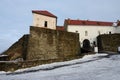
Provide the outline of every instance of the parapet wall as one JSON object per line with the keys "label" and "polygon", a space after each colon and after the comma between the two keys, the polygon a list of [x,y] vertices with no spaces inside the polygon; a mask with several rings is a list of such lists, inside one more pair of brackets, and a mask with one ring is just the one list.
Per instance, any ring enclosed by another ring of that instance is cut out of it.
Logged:
{"label": "parapet wall", "polygon": [[109,51],[116,52],[118,51],[118,47],[120,46],[120,34],[106,34],[102,35],[99,35],[97,38],[98,46],[99,52],[105,51]]}

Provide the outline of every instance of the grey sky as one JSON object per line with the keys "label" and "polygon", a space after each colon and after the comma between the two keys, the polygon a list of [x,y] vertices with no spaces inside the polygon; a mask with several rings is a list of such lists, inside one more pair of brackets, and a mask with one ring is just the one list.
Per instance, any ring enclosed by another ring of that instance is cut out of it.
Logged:
{"label": "grey sky", "polygon": [[5,50],[15,42],[24,34],[28,34],[29,32],[29,26],[32,25],[32,15],[31,10],[47,10],[51,12],[57,16],[58,18],[58,25],[63,25],[64,19],[68,18],[77,19],[85,19],[103,21],[110,21],[114,22],[119,19],[120,19],[120,8],[119,10],[120,4],[120,0],[1,0],[0,3],[0,52],[4,51]]}

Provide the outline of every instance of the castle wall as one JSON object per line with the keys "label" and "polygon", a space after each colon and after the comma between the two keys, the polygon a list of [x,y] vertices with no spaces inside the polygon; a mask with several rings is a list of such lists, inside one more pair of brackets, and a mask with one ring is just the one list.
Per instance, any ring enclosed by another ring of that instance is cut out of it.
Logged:
{"label": "castle wall", "polygon": [[99,52],[105,51],[109,51],[116,52],[118,51],[118,47],[120,46],[120,34],[103,34],[105,35],[100,35],[97,37],[98,45]]}
{"label": "castle wall", "polygon": [[6,54],[8,55],[10,59],[8,60],[15,60],[19,58],[23,58],[24,60],[25,61],[21,60],[15,63],[10,61],[11,62],[0,62],[0,71],[12,71],[23,68],[31,67],[43,64],[48,64],[48,63],[64,61],[69,60],[75,59],[83,56],[84,55],[79,55],[80,51],[79,36],[79,34],[75,33],[68,32],[64,31],[60,31],[48,29],[46,29],[38,27],[30,27],[30,33],[29,35],[25,35],[21,38],[8,49],[4,54]]}
{"label": "castle wall", "polygon": [[27,55],[26,59],[29,60],[37,60],[35,59],[44,60],[57,59],[61,59],[73,57],[76,57],[80,51],[79,38],[79,34],[62,31],[59,31],[55,30],[47,29],[36,27],[30,27],[30,34],[28,44]]}

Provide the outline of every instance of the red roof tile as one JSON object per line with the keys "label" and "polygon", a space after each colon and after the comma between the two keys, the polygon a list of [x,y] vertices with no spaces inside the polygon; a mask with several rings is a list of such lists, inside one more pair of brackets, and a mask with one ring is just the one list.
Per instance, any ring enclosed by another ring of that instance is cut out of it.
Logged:
{"label": "red roof tile", "polygon": [[40,14],[43,15],[51,17],[57,18],[55,15],[47,11],[43,10],[33,10],[32,13]]}
{"label": "red roof tile", "polygon": [[67,25],[87,25],[100,26],[112,26],[113,24],[113,22],[108,22],[96,21],[83,20],[75,20],[67,19],[66,18],[65,23],[67,23]]}
{"label": "red roof tile", "polygon": [[58,26],[57,25],[56,30],[59,30],[64,31],[64,26]]}

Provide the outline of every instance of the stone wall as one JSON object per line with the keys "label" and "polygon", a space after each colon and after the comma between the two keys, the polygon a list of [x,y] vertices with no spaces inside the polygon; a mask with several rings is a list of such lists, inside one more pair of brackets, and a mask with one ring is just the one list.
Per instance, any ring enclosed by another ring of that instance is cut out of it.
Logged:
{"label": "stone wall", "polygon": [[29,35],[25,35],[21,38],[15,43],[6,51],[2,54],[7,54],[9,56],[9,60],[18,60],[22,58],[25,60],[23,61],[21,61],[21,60],[17,62],[12,61],[4,62],[0,62],[0,71],[13,71],[21,68],[25,68],[39,65],[44,64],[55,62],[59,62],[64,61],[75,59],[83,56],[84,55],[79,56],[80,52],[79,34],[75,33],[72,33],[64,31],[59,31],[55,30],[47,29],[36,27],[30,27],[30,33]]}
{"label": "stone wall", "polygon": [[98,46],[99,52],[109,51],[116,52],[118,51],[118,47],[120,46],[120,34],[105,34],[103,35],[99,35],[97,38]]}
{"label": "stone wall", "polygon": [[25,51],[27,51],[27,47],[29,36],[30,35],[25,35],[16,42],[7,50],[2,54],[5,54],[9,56],[8,59],[9,60],[14,60],[18,58],[23,58],[25,61],[26,57],[25,57],[27,52]]}
{"label": "stone wall", "polygon": [[48,29],[41,28],[35,27],[30,27],[30,34],[28,44],[27,53],[28,51],[27,56],[27,60],[33,60],[37,59],[42,60],[59,59],[63,59],[77,56],[80,52],[79,39],[79,34],[75,33],[66,32],[64,31],[60,31]]}

